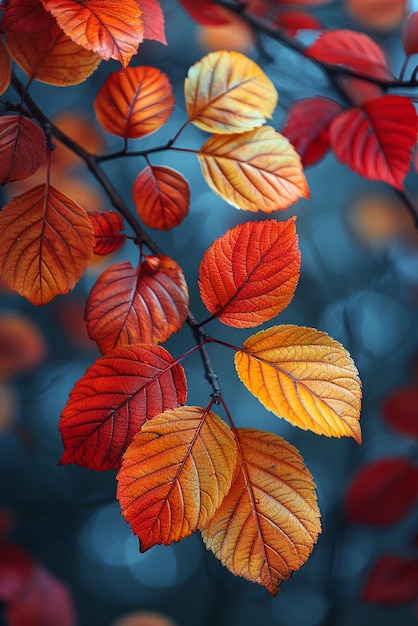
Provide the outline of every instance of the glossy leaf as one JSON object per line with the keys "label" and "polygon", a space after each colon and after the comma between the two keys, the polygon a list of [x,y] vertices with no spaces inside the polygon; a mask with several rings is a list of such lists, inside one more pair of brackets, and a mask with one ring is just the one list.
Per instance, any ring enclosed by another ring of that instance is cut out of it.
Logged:
{"label": "glossy leaf", "polygon": [[362,595],[363,600],[371,602],[375,602],[386,605],[397,605],[416,600],[418,596],[418,559],[388,555],[380,558],[373,567],[366,582]]}
{"label": "glossy leaf", "polygon": [[18,114],[8,114],[0,117],[0,184],[4,184],[10,182],[24,179],[35,173],[42,163],[45,157],[46,151],[46,138],[41,128],[32,121]]}
{"label": "glossy leaf", "polygon": [[400,521],[412,508],[418,499],[418,466],[408,459],[401,457],[393,457],[376,460],[363,467],[356,476],[351,484],[347,494],[346,505],[347,516],[352,521],[378,526],[385,526]]}
{"label": "glossy leaf", "polygon": [[318,96],[315,96],[297,101],[291,105],[290,109],[281,132],[286,136],[295,148],[301,158],[302,162],[305,166],[312,165],[323,157],[330,148],[329,127],[330,123],[343,109],[340,104],[330,99]]}
{"label": "glossy leaf", "polygon": [[164,15],[163,14],[162,8],[158,0],[136,0],[142,12],[141,15],[144,30],[143,35],[144,39],[150,40],[154,40],[166,45],[167,43],[165,33]]}
{"label": "glossy leaf", "polygon": [[187,394],[184,370],[165,349],[156,345],[136,344],[118,348],[104,356],[98,358],[75,385],[61,416],[59,427],[62,437],[65,450],[61,460],[62,464],[75,463],[84,467],[100,471],[119,468],[123,454],[135,435],[147,420],[164,411],[185,403]]}
{"label": "glossy leaf", "polygon": [[359,23],[365,27],[380,31],[386,31],[393,30],[399,26],[406,16],[406,0],[346,0],[346,8],[350,15]]}
{"label": "glossy leaf", "polygon": [[274,22],[274,26],[278,27],[291,36],[295,36],[299,31],[304,29],[315,30],[321,29],[321,24],[317,18],[309,14],[302,11],[286,10],[281,10]]}
{"label": "glossy leaf", "polygon": [[94,231],[95,241],[94,253],[100,255],[107,255],[116,251],[125,243],[126,235],[121,233],[124,228],[124,224],[121,215],[113,211],[104,211],[100,213],[96,212],[87,213]]}
{"label": "glossy leaf", "polygon": [[206,25],[218,25],[228,23],[228,12],[210,0],[179,0],[181,4],[184,8],[198,23]]}
{"label": "glossy leaf", "polygon": [[5,92],[9,85],[11,80],[11,62],[8,51],[2,39],[0,39],[0,96]]}
{"label": "glossy leaf", "polygon": [[208,549],[234,574],[263,585],[271,594],[275,595],[282,580],[287,580],[293,571],[298,569],[305,563],[311,552],[320,530],[319,512],[313,480],[297,450],[279,436],[254,429],[237,429],[236,436],[238,449],[236,473],[230,491],[202,532],[203,539]]}
{"label": "glossy leaf", "polygon": [[44,7],[53,15],[61,29],[77,44],[88,50],[92,50],[105,60],[114,59],[119,61],[125,69],[133,55],[137,53],[138,46],[143,40],[143,24],[139,7],[135,0],[123,0],[123,2],[114,2],[114,0],[84,0],[80,2],[76,0],[42,0]]}
{"label": "glossy leaf", "polygon": [[285,209],[300,198],[309,198],[309,191],[299,156],[286,138],[267,125],[246,133],[227,135],[214,135],[202,147],[198,155],[204,177],[209,186],[225,200],[237,208],[254,212],[260,210],[268,213],[280,209]]}
{"label": "glossy leaf", "polygon": [[310,430],[318,434],[337,437],[350,436],[361,444],[361,434],[359,422],[361,391],[357,370],[350,356],[343,346],[325,333],[315,329],[282,324],[257,333],[247,339],[235,356],[235,364],[240,379],[252,394],[256,396],[265,407],[276,415],[305,430]]}
{"label": "glossy leaf", "polygon": [[418,10],[410,14],[404,25],[402,33],[402,42],[406,56],[418,53]]}
{"label": "glossy leaf", "polygon": [[215,414],[198,407],[181,407],[157,416],[147,423],[136,436],[124,455],[122,465],[118,475],[118,497],[123,515],[140,541],[140,550],[144,551],[157,544],[169,544],[189,536],[192,532],[205,526],[228,492],[232,482],[236,461],[236,446],[232,432],[228,425]]}
{"label": "glossy leaf", "polygon": [[412,388],[399,389],[395,391],[384,401],[382,409],[385,418],[389,425],[401,434],[417,438],[418,440],[418,387]]}
{"label": "glossy leaf", "polygon": [[142,221],[146,226],[166,231],[180,224],[188,213],[190,202],[190,189],[187,181],[182,174],[171,168],[164,166],[148,165],[135,179],[132,192],[136,211]]}
{"label": "glossy leaf", "polygon": [[237,328],[249,328],[259,325],[280,313],[292,299],[300,275],[300,254],[295,226],[295,217],[280,223],[274,220],[244,223],[229,230],[212,244],[205,253],[199,267],[199,286],[201,298],[210,312],[224,323]]}
{"label": "glossy leaf", "polygon": [[98,93],[94,102],[96,117],[105,130],[124,138],[138,138],[156,131],[165,124],[172,112],[175,102],[170,83],[166,75],[156,68],[143,66],[128,68],[123,72],[115,72],[109,75]]}
{"label": "glossy leaf", "polygon": [[13,313],[4,312],[0,314],[0,378],[4,379],[25,373],[39,366],[45,359],[47,352],[47,347],[43,335],[35,324],[31,319],[20,313],[13,311]]}
{"label": "glossy leaf", "polygon": [[7,46],[12,57],[31,79],[58,86],[69,86],[78,84],[86,80],[93,72],[101,61],[100,56],[79,46],[70,39],[58,26],[54,25],[47,30],[34,33],[24,33],[8,32],[7,37]]}
{"label": "glossy leaf", "polygon": [[264,124],[267,118],[271,118],[277,104],[278,96],[276,89],[270,80],[256,63],[241,53],[223,50],[210,53],[190,68],[185,83],[185,92],[186,108],[189,119],[197,126],[205,131],[217,133],[241,133],[255,128]]}
{"label": "glossy leaf", "polygon": [[55,24],[55,21],[51,14],[45,10],[40,0],[8,0],[3,10],[1,26],[3,32],[9,32],[13,31],[18,32],[35,33],[49,28]]}
{"label": "glossy leaf", "polygon": [[409,170],[417,134],[417,115],[414,106],[409,98],[393,95],[386,95],[364,102],[362,106],[349,109],[336,117],[331,123],[329,130],[332,148],[337,158],[359,174],[369,179],[383,181],[402,191],[404,178]]}
{"label": "glossy leaf", "polygon": [[182,326],[188,314],[188,289],[181,269],[171,258],[164,256],[154,256],[147,259],[137,268],[133,268],[128,260],[111,266],[103,272],[93,287],[88,297],[85,315],[89,336],[97,342],[101,351],[105,353],[117,346],[138,343],[162,343]]}
{"label": "glossy leaf", "polygon": [[12,290],[16,291],[36,305],[45,304],[59,294],[64,294],[74,287],[80,278],[93,252],[94,242],[93,229],[85,211],[70,198],[50,185],[39,185],[12,199],[0,212],[0,239],[2,243],[0,250],[0,274]]}

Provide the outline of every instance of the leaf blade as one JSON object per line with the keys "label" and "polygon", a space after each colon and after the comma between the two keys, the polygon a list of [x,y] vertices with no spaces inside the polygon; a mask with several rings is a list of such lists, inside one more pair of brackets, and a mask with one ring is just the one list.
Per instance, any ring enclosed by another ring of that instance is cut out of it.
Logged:
{"label": "leaf blade", "polygon": [[46,155],[46,138],[41,128],[30,120],[20,115],[12,114],[10,115],[5,115],[0,118],[0,184],[5,184],[10,182],[27,178],[37,171]]}

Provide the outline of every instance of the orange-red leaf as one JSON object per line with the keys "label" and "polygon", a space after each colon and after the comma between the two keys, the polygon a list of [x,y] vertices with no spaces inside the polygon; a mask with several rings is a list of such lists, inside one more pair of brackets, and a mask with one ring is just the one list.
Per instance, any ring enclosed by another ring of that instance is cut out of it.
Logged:
{"label": "orange-red leaf", "polygon": [[274,21],[274,26],[278,27],[286,32],[289,36],[295,36],[299,30],[307,29],[314,30],[318,30],[321,28],[321,24],[316,17],[302,11],[288,10],[283,10],[278,13],[277,17]]}
{"label": "orange-red leaf", "polygon": [[295,226],[295,217],[283,222],[279,222],[274,220],[244,223],[231,229],[213,243],[204,255],[199,268],[199,288],[202,299],[209,311],[224,323],[239,328],[247,328],[256,326],[270,319],[282,311],[292,299],[300,275],[300,254]]}
{"label": "orange-red leaf", "polygon": [[11,77],[11,62],[8,51],[2,39],[0,39],[0,96],[4,93],[8,87],[10,83]]}
{"label": "orange-red leaf", "polygon": [[384,31],[393,30],[399,26],[406,16],[406,8],[407,0],[346,0],[345,7],[349,14],[362,25],[366,27]]}
{"label": "orange-red leaf", "polygon": [[7,37],[7,45],[11,55],[15,61],[26,73],[31,78],[49,84],[60,86],[67,86],[79,84],[92,74],[102,59],[94,52],[85,49],[73,42],[56,24],[47,30],[33,33],[26,33],[8,32]]}
{"label": "orange-red leaf", "polygon": [[180,224],[188,213],[190,201],[190,193],[189,184],[182,174],[171,168],[164,166],[148,165],[137,177],[134,183],[132,192],[136,211],[144,224],[150,227],[165,231],[170,229]]}
{"label": "orange-red leaf", "polygon": [[417,115],[414,106],[409,98],[395,95],[385,95],[365,102],[359,107],[354,107],[338,115],[331,123],[329,131],[332,149],[339,160],[361,175],[369,179],[382,181],[402,190],[404,178],[409,170],[412,157],[412,151],[416,143],[417,133]]}
{"label": "orange-red leaf", "polygon": [[14,311],[13,313],[2,313],[0,316],[0,377],[2,379],[15,376],[26,372],[39,366],[45,358],[47,351],[46,344],[42,334],[36,325],[27,317]]}
{"label": "orange-red leaf", "polygon": [[219,133],[239,133],[251,130],[265,123],[267,118],[271,118],[277,104],[278,96],[276,89],[271,81],[256,63],[240,52],[222,50],[213,52],[204,57],[190,68],[185,83],[185,96],[187,113],[191,121],[197,126],[205,131]]}
{"label": "orange-red leaf", "polygon": [[189,536],[192,532],[205,526],[221,503],[232,483],[236,461],[236,445],[231,430],[223,420],[213,413],[198,407],[182,407],[157,416],[143,426],[132,442],[124,455],[122,465],[118,475],[118,497],[123,515],[140,541],[140,550],[144,551],[157,544],[169,544]]}
{"label": "orange-red leaf", "polygon": [[128,260],[111,266],[104,271],[93,287],[88,298],[85,315],[89,336],[97,342],[103,354],[119,345],[138,343],[162,343],[172,334],[181,328],[188,314],[188,289],[181,269],[171,258],[164,256],[155,256],[145,261],[137,268],[133,268]]}
{"label": "orange-red leaf", "polygon": [[133,55],[137,53],[138,45],[143,41],[143,26],[140,9],[136,0],[124,0],[120,2],[113,0],[42,0],[44,6],[55,18],[60,28],[77,44],[88,50],[92,50],[105,60],[114,59],[118,61],[126,68]]}
{"label": "orange-red leaf", "polygon": [[374,565],[365,584],[362,595],[362,599],[367,602],[375,602],[380,604],[392,606],[414,601],[417,599],[418,579],[418,559],[413,557],[406,557],[390,555],[380,557]]}
{"label": "orange-red leaf", "polygon": [[115,72],[109,75],[98,93],[94,102],[96,117],[105,130],[124,138],[138,138],[154,132],[166,123],[172,112],[175,102],[171,85],[166,74],[155,68],[145,66],[129,67],[123,72]]}
{"label": "orange-red leaf", "polygon": [[183,368],[174,362],[170,354],[162,346],[139,344],[116,349],[107,355],[99,357],[76,384],[63,411],[59,426],[65,450],[60,463],[75,463],[87,468],[100,471],[119,468],[123,454],[135,435],[141,428],[145,421],[166,410],[175,408],[186,401],[186,381]]}
{"label": "orange-red leaf", "polygon": [[95,246],[93,252],[99,255],[107,255],[119,249],[125,242],[126,236],[120,232],[124,229],[124,225],[121,215],[113,211],[104,211],[100,213],[96,212],[87,213],[93,227],[95,238]]}
{"label": "orange-red leaf", "polygon": [[25,179],[35,173],[42,163],[46,153],[46,138],[41,128],[36,124],[30,120],[18,114],[11,114],[0,117],[0,184],[4,184],[13,181]]}
{"label": "orange-red leaf", "polygon": [[410,14],[404,25],[402,33],[402,41],[406,56],[409,56],[413,54],[418,53],[418,10]]}
{"label": "orange-red leaf", "polygon": [[11,31],[32,33],[41,31],[51,27],[56,22],[51,14],[46,11],[43,6],[41,0],[8,0],[3,10],[1,26],[3,32],[7,32]]}
{"label": "orange-red leaf", "polygon": [[144,30],[143,35],[144,39],[150,40],[154,40],[166,45],[167,43],[165,35],[164,20],[164,15],[160,3],[156,0],[136,0],[142,12],[141,17],[143,21],[143,26]]}
{"label": "orange-red leaf", "polygon": [[236,474],[230,491],[202,532],[203,539],[208,549],[234,574],[263,585],[271,594],[275,595],[282,580],[287,580],[293,571],[297,570],[306,562],[321,530],[314,482],[301,457],[296,449],[279,436],[254,429],[238,429],[236,433],[238,449]]}
{"label": "orange-red leaf", "polygon": [[293,325],[280,325],[257,333],[244,342],[241,350],[236,353],[235,360],[236,369],[241,380],[251,393],[256,396],[265,407],[276,415],[303,429],[333,437],[351,436],[360,444],[361,434],[359,422],[361,389],[358,373],[350,356],[343,346],[323,332],[310,328],[300,327]]}
{"label": "orange-red leaf", "polygon": [[51,186],[39,185],[12,199],[0,212],[0,274],[9,286],[36,305],[45,304],[59,294],[65,294],[78,282],[93,252],[94,242],[93,229],[85,211],[70,198]]}
{"label": "orange-red leaf", "polygon": [[237,208],[254,212],[260,210],[268,213],[280,209],[285,209],[300,198],[309,198],[309,191],[299,156],[287,139],[268,125],[248,132],[229,135],[214,135],[203,145],[198,155],[204,177],[209,186],[225,200]]}

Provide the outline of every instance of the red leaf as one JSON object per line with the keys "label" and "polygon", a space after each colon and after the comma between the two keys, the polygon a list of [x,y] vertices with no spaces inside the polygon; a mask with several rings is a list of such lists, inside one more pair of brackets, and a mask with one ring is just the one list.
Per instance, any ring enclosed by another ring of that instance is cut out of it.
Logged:
{"label": "red leaf", "polygon": [[167,409],[175,408],[186,401],[186,381],[183,368],[173,360],[170,354],[162,347],[155,345],[136,344],[132,346],[119,348],[104,356],[97,359],[76,384],[63,411],[59,426],[65,450],[60,463],[75,463],[94,470],[118,469],[124,452],[144,422]]}
{"label": "red leaf", "polygon": [[156,0],[136,0],[142,12],[141,18],[142,18],[144,30],[144,39],[157,41],[165,45],[167,45],[164,26],[164,15],[160,3]]}
{"label": "red leaf", "polygon": [[389,605],[394,605],[406,603],[418,598],[418,559],[410,559],[389,555],[379,559],[373,568],[366,583],[362,596],[363,600]]}
{"label": "red leaf", "polygon": [[409,98],[393,95],[386,95],[364,102],[361,107],[354,107],[340,114],[331,122],[330,131],[331,145],[336,157],[356,172],[366,178],[385,182],[402,191],[404,178],[409,170],[412,156],[412,150],[416,143],[417,131],[417,116],[414,106]]}
{"label": "red leaf", "polygon": [[305,29],[318,30],[321,28],[321,24],[316,17],[300,11],[285,10],[280,12],[274,22],[274,26],[278,27],[285,31],[289,36],[295,36],[299,30]]}
{"label": "red leaf", "polygon": [[40,0],[9,0],[3,10],[1,26],[3,32],[23,32],[32,33],[44,30],[52,26],[55,22],[54,18],[44,8]]}
{"label": "red leaf", "polygon": [[400,389],[392,393],[384,402],[382,408],[384,416],[389,425],[401,433],[413,437],[418,438],[418,388],[407,388],[405,389]]}
{"label": "red leaf", "polygon": [[418,10],[410,14],[404,25],[402,33],[402,41],[405,52],[407,56],[414,54],[418,52]]}
{"label": "red leaf", "polygon": [[33,570],[34,565],[30,558],[19,548],[13,545],[4,543],[0,543],[0,600],[4,602],[12,602],[17,600],[23,589],[29,576]]}
{"label": "red leaf", "polygon": [[281,132],[286,136],[293,145],[300,156],[304,165],[311,165],[323,157],[330,147],[329,126],[331,122],[343,109],[340,104],[332,100],[319,96],[299,100],[292,105],[287,116],[284,127]]}
{"label": "red leaf", "polygon": [[100,255],[107,255],[119,249],[125,242],[126,236],[120,233],[124,228],[123,221],[121,215],[113,211],[104,211],[100,213],[94,212],[87,213],[92,224],[96,241],[93,253]]}
{"label": "red leaf", "polygon": [[353,521],[376,526],[385,526],[397,522],[409,512],[418,498],[418,467],[406,458],[397,458],[393,457],[375,461],[362,468],[349,487],[346,499],[346,509],[348,518]]}
{"label": "red leaf", "polygon": [[10,182],[27,178],[37,171],[42,163],[46,153],[46,141],[45,136],[40,127],[30,120],[18,114],[11,114],[0,117],[0,184],[5,184]]}
{"label": "red leaf", "polygon": [[198,23],[206,25],[218,25],[228,23],[229,20],[227,11],[210,0],[179,0],[183,7]]}

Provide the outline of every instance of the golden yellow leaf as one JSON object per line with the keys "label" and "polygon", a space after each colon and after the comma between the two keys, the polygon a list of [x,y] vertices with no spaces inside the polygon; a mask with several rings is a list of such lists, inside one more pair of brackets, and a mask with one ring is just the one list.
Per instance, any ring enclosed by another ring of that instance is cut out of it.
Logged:
{"label": "golden yellow leaf", "polygon": [[185,91],[186,109],[190,120],[197,126],[205,131],[219,133],[241,133],[255,128],[264,124],[267,118],[271,118],[278,101],[278,95],[276,89],[271,81],[256,63],[240,52],[221,50],[208,54],[190,68],[185,83]]}
{"label": "golden yellow leaf", "polygon": [[245,133],[226,135],[214,135],[203,145],[198,155],[204,177],[209,186],[227,202],[238,208],[254,212],[260,210],[268,213],[280,209],[285,209],[300,198],[309,198],[309,191],[299,156],[286,138],[268,125]]}
{"label": "golden yellow leaf", "polygon": [[349,354],[342,345],[324,333],[312,328],[301,327],[293,325],[280,325],[257,333],[246,340],[235,356],[235,364],[240,379],[253,395],[257,397],[264,406],[278,416],[303,429],[333,437],[350,436],[361,444],[361,432],[359,422],[361,399],[361,385],[356,368]]}
{"label": "golden yellow leaf", "polygon": [[299,569],[307,560],[320,532],[320,514],[317,502],[314,482],[298,451],[283,439],[277,435],[254,429],[237,429],[235,433],[238,449],[238,459],[237,468],[232,486],[222,503],[201,533],[207,547],[234,574],[265,586],[271,594],[275,595],[282,580],[287,580],[293,571]]}

